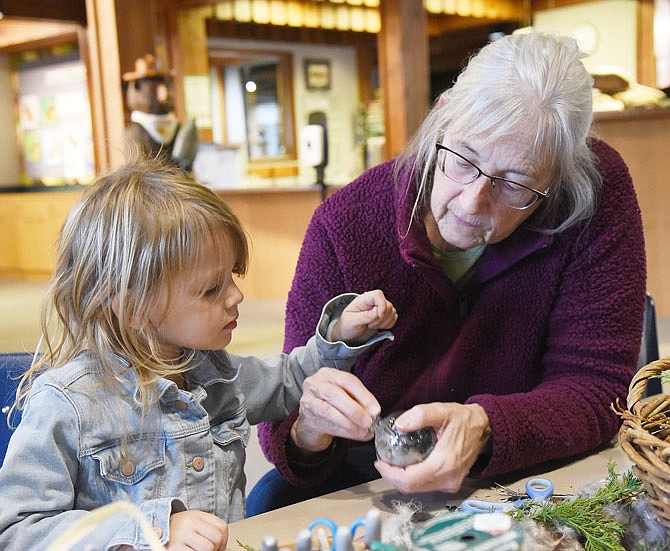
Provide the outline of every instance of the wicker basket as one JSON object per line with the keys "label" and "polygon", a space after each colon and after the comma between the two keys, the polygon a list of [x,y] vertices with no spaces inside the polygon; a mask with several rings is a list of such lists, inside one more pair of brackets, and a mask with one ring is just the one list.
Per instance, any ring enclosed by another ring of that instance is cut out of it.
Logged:
{"label": "wicker basket", "polygon": [[624,419],[618,435],[619,443],[633,463],[633,473],[643,481],[649,502],[657,516],[660,523],[665,527],[666,533],[670,534],[670,396],[663,394],[643,398],[650,376],[659,375],[664,371],[670,370],[670,357],[649,363],[637,372],[630,383],[626,410],[619,409],[617,413]]}

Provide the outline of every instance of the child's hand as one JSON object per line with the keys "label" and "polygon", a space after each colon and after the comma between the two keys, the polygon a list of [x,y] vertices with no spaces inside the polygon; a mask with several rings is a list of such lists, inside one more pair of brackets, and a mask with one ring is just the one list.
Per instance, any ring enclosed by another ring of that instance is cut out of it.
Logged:
{"label": "child's hand", "polygon": [[228,524],[217,516],[199,510],[190,510],[172,514],[170,518],[170,539],[167,545],[167,551],[176,551],[189,550],[225,551],[228,538]]}
{"label": "child's hand", "polygon": [[332,329],[331,337],[333,341],[341,341],[352,344],[365,342],[375,334],[378,330],[389,329],[395,325],[398,317],[395,308],[386,298],[381,290],[374,290],[362,294],[354,299],[344,310],[341,316]]}

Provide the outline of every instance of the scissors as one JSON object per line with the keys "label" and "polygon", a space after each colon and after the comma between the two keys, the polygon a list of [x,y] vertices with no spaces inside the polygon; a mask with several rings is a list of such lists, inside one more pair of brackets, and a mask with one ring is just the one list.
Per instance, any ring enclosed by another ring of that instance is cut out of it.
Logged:
{"label": "scissors", "polygon": [[526,492],[528,497],[512,501],[498,502],[489,501],[485,500],[471,499],[464,500],[461,505],[461,509],[468,512],[477,513],[506,512],[520,507],[530,500],[540,501],[545,501],[553,495],[554,489],[553,483],[549,479],[543,478],[530,478],[526,484]]}

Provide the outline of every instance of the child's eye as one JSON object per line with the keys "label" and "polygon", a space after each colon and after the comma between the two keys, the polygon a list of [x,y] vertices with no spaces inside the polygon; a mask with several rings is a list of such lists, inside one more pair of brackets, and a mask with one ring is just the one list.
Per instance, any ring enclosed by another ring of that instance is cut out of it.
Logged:
{"label": "child's eye", "polygon": [[208,289],[204,292],[204,296],[211,298],[219,294],[220,289],[220,285],[216,285]]}

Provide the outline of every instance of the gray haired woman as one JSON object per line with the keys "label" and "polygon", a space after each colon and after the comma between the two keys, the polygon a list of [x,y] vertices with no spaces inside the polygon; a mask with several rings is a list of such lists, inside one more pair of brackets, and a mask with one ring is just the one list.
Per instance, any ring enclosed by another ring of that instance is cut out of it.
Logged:
{"label": "gray haired woman", "polygon": [[[402,491],[458,491],[466,476],[492,476],[591,451],[612,441],[619,424],[609,405],[626,394],[639,352],[646,283],[645,255],[640,212],[629,173],[620,156],[604,143],[589,136],[592,120],[592,80],[584,66],[575,40],[536,32],[507,36],[485,46],[433,107],[402,156],[373,168],[325,201],[316,211],[306,234],[287,306],[285,350],[305,343],[328,296],[368,288],[381,288],[399,311],[394,340],[359,358],[351,375],[323,370],[306,380],[300,406],[288,420],[260,427],[261,445],[276,468],[260,481],[247,500],[247,513],[252,514],[381,476]],[[438,433],[437,445],[424,461],[402,469],[376,459],[370,439],[373,416],[407,409],[396,421],[397,428],[408,431],[432,425]]]}

